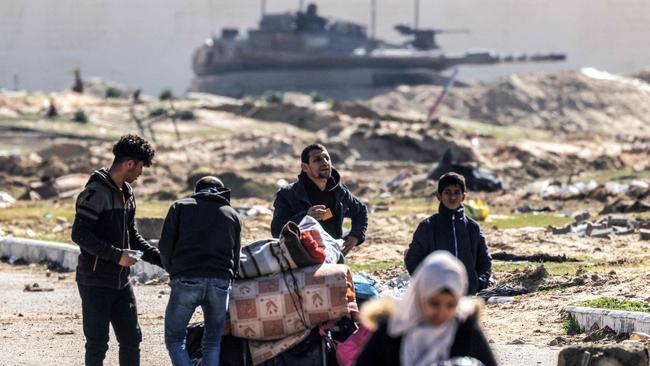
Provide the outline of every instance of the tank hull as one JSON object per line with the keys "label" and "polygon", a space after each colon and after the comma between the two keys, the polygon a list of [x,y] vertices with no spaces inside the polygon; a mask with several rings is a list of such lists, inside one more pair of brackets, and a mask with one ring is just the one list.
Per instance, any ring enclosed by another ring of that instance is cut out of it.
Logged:
{"label": "tank hull", "polygon": [[238,98],[247,95],[257,95],[270,91],[282,91],[311,92],[316,91],[324,96],[333,97],[345,97],[348,93],[351,96],[365,93],[371,95],[375,91],[399,85],[440,84],[444,82],[445,78],[427,69],[419,68],[413,68],[405,70],[398,70],[387,68],[360,67],[351,69],[293,69],[259,70],[241,71],[200,76],[194,78],[189,91],[217,94]]}

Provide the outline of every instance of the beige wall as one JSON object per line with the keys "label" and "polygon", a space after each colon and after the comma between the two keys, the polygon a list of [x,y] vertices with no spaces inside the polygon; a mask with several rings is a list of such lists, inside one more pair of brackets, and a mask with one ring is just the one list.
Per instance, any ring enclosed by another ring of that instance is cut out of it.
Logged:
{"label": "beige wall", "polygon": [[[226,1],[217,0],[0,0],[0,87],[12,88],[16,74],[21,88],[47,90],[56,90],[70,85],[73,68],[80,66],[85,76],[99,76],[145,89],[147,93],[157,94],[162,88],[171,87],[178,92],[184,91],[191,79],[190,61],[192,50],[212,32],[218,32],[222,26],[252,27],[261,13],[259,0]],[[472,34],[441,37],[439,42],[450,51],[460,51],[473,47],[488,48],[500,51],[566,51],[570,61],[562,65],[525,65],[471,68],[461,70],[461,78],[486,79],[513,71],[551,70],[592,66],[616,72],[634,72],[650,63],[650,0],[421,0],[421,26],[471,28]],[[410,23],[413,18],[412,0],[377,0],[378,36],[398,41],[392,26],[395,22]],[[319,0],[318,4],[323,15],[369,23],[369,0]],[[287,11],[297,6],[299,0],[267,0],[267,12]]]}

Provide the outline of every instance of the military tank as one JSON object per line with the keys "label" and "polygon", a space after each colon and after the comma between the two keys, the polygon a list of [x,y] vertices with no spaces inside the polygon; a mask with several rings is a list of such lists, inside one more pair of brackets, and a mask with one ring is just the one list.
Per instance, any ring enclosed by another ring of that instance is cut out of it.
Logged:
{"label": "military tank", "polygon": [[309,92],[314,91],[330,96],[340,95],[344,90],[377,89],[401,85],[434,84],[444,82],[439,72],[460,65],[479,65],[522,62],[563,61],[567,56],[561,53],[500,55],[489,50],[473,50],[458,54],[441,52],[435,38],[437,34],[466,32],[466,30],[418,29],[404,25],[398,25],[394,28],[407,39],[403,44],[395,44],[369,37],[365,26],[352,22],[327,19],[318,15],[316,5],[310,4],[305,12],[270,14],[263,15],[257,29],[248,30],[247,37],[241,38],[237,29],[223,28],[219,37],[211,37],[194,52],[192,65],[195,75],[190,90],[236,97],[259,94],[269,91],[294,91]]}

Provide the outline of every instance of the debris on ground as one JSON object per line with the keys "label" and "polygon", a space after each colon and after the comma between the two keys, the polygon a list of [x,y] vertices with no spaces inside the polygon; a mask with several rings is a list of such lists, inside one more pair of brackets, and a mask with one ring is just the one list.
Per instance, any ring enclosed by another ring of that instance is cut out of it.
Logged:
{"label": "debris on ground", "polygon": [[25,293],[26,292],[49,292],[54,291],[54,288],[46,287],[41,287],[38,283],[34,283],[32,284],[26,284],[24,288]]}
{"label": "debris on ground", "polygon": [[514,254],[506,252],[496,252],[491,254],[492,260],[511,261],[516,261],[539,262],[554,262],[558,263],[571,262],[579,262],[579,260],[575,258],[567,257],[565,254],[561,255],[552,255],[544,253],[539,253],[528,255],[522,255]]}
{"label": "debris on ground", "polygon": [[583,237],[604,238],[608,238],[614,235],[628,235],[640,232],[648,220],[643,219],[632,219],[621,216],[616,216],[610,215],[593,223],[582,220],[585,216],[576,217],[576,221],[561,227],[551,227],[550,230],[555,235],[575,234]]}
{"label": "debris on ground", "polygon": [[9,193],[2,191],[0,191],[0,208],[6,208],[11,206],[16,202],[15,198],[10,195]]}
{"label": "debris on ground", "polygon": [[53,334],[58,335],[71,335],[75,334],[75,332],[71,330],[59,330],[61,331],[57,331]]}
{"label": "debris on ground", "polygon": [[584,365],[614,365],[637,366],[647,366],[649,362],[648,351],[640,342],[628,342],[630,343],[612,344],[607,344],[603,345],[597,344],[586,344],[572,345],[565,348],[560,352],[558,359],[558,366]]}
{"label": "debris on ground", "polygon": [[456,162],[451,149],[447,149],[434,169],[430,171],[427,177],[429,179],[438,180],[446,173],[453,172],[461,174],[465,179],[468,191],[479,191],[494,192],[502,189],[502,182],[493,171],[483,168],[474,167],[469,165]]}

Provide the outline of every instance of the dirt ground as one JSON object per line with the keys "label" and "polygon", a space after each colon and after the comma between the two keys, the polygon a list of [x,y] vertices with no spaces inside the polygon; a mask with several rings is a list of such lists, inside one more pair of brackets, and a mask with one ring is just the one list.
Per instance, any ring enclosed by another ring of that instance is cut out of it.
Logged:
{"label": "dirt ground", "polygon": [[[83,365],[83,353],[84,341],[81,316],[80,301],[74,280],[74,273],[64,274],[65,279],[58,280],[59,274],[54,273],[51,277],[46,277],[46,271],[44,267],[12,266],[0,263],[0,302],[2,306],[0,312],[0,366],[73,365]],[[169,293],[168,285],[139,285],[135,287],[140,324],[143,335],[141,358],[142,365],[171,365],[164,344],[164,320],[163,316]],[[534,345],[508,345],[503,342],[496,342],[492,345],[501,365],[508,366],[522,365],[524,359],[528,365],[549,365],[555,363],[560,348]],[[118,347],[111,329],[111,338],[106,360],[106,365],[116,365]],[[53,292],[23,292],[24,285],[37,282],[43,287],[54,288]],[[194,317],[200,321],[200,314]]]}
{"label": "dirt ground", "polygon": [[[403,273],[402,256],[419,221],[438,210],[433,195],[436,181],[426,178],[448,150],[454,163],[469,170],[484,169],[499,177],[503,188],[494,192],[470,192],[470,199],[482,199],[491,206],[488,221],[481,223],[492,254],[567,256],[572,262],[493,261],[493,285],[534,283],[530,293],[516,297],[511,302],[485,305],[482,323],[504,365],[555,364],[558,348],[547,346],[562,336],[561,345],[580,342],[585,335],[566,336],[562,307],[602,296],[649,302],[650,241],[640,241],[638,232],[601,238],[573,235],[554,235],[548,227],[568,224],[576,213],[589,211],[593,223],[612,214],[642,221],[650,218],[650,140],[649,135],[650,85],[640,79],[616,76],[591,69],[551,74],[514,75],[495,82],[452,89],[432,122],[423,118],[440,91],[439,87],[401,87],[367,101],[339,102],[293,93],[270,97],[250,97],[239,100],[197,94],[174,100],[174,105],[145,96],[139,104],[127,98],[104,98],[101,90],[93,95],[79,95],[66,90],[55,94],[0,91],[0,190],[19,200],[12,207],[0,208],[0,234],[68,242],[76,195],[92,170],[110,164],[110,145],[123,133],[140,133],[155,143],[157,162],[134,183],[140,216],[164,216],[170,202],[188,194],[198,176],[215,173],[232,189],[233,205],[245,211],[256,205],[270,209],[277,188],[294,180],[300,169],[299,158],[302,147],[317,141],[326,144],[343,181],[370,209],[367,241],[348,256],[351,267],[387,281]],[[33,364],[80,364],[83,346],[79,302],[72,274],[46,276],[43,268],[0,265],[0,365]],[[163,343],[163,313],[168,293],[166,285],[136,286],[144,338],[143,365],[158,365],[168,361]],[[270,216],[261,215],[244,218],[243,242],[269,238]],[[24,285],[34,282],[53,287],[53,292],[38,293],[22,292]],[[53,102],[59,114],[54,118],[43,117],[48,105]],[[531,209],[548,209],[538,214],[516,212],[526,203]],[[112,342],[108,364],[116,363],[116,349]],[[175,125],[171,119],[155,117],[179,111]],[[78,121],[82,111],[86,122]]]}

